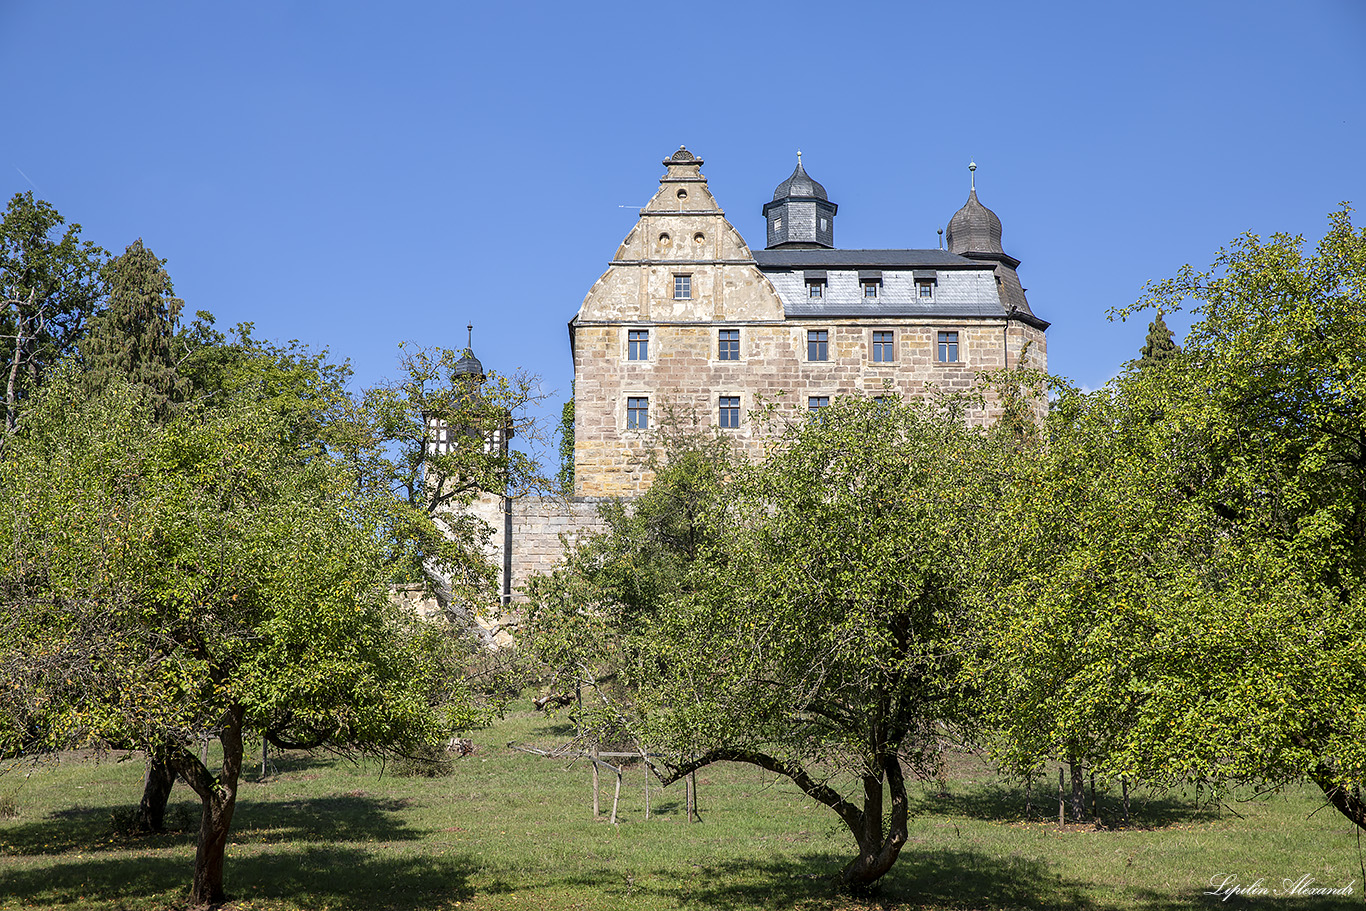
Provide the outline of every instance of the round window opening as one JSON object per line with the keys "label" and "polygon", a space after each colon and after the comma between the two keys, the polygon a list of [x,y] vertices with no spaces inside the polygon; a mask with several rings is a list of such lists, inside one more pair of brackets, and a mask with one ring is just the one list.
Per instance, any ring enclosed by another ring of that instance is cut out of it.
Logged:
{"label": "round window opening", "polygon": [[680,188],[677,192],[677,199],[687,199],[688,193],[685,188]]}
{"label": "round window opening", "polygon": [[696,232],[693,238],[694,242],[699,244],[704,242],[705,238],[704,234],[701,232]]}
{"label": "round window opening", "polygon": [[671,240],[669,233],[661,233],[659,236],[659,243],[666,246],[670,244]]}

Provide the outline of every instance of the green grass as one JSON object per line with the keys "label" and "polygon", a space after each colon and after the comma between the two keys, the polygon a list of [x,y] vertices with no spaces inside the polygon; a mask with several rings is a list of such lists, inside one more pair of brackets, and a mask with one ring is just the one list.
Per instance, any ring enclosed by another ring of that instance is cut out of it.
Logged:
{"label": "green grass", "polygon": [[[681,786],[651,790],[653,818],[644,821],[643,771],[627,770],[617,827],[592,819],[588,767],[507,750],[508,740],[550,746],[568,739],[563,726],[525,712],[475,735],[476,750],[444,778],[405,778],[383,773],[380,765],[301,755],[279,758],[263,782],[254,766],[241,788],[225,876],[232,907],[242,909],[737,909],[759,908],[844,909],[1173,909],[1221,906],[1343,909],[1360,907],[1362,878],[1354,829],[1308,788],[1214,810],[1180,797],[1135,799],[1133,828],[1060,827],[1053,821],[1023,820],[1023,794],[1000,784],[975,758],[959,756],[951,763],[947,791],[932,783],[914,786],[910,842],[876,898],[860,901],[836,896],[828,880],[848,858],[852,842],[830,813],[784,782],[746,766],[712,767],[699,776],[702,824],[684,822]],[[143,764],[104,755],[12,768],[0,776],[0,843],[0,909],[37,908],[143,909],[181,907],[188,890],[198,806],[183,784],[177,784],[168,818],[185,830],[154,837],[116,837],[110,823],[113,812],[137,802]],[[1263,876],[1269,888],[1308,873],[1330,887],[1357,880],[1353,897],[1235,899],[1223,903],[1202,894],[1212,875],[1233,873],[1246,883]],[[612,782],[604,775],[603,813],[610,809]],[[1115,795],[1106,795],[1102,810],[1118,812]]]}

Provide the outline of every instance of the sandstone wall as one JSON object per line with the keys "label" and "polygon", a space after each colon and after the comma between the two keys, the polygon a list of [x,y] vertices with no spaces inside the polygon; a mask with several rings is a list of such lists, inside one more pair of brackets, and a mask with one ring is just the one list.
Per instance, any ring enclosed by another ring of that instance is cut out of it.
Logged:
{"label": "sandstone wall", "polygon": [[[749,412],[763,400],[805,410],[809,397],[878,396],[888,389],[906,399],[926,395],[927,384],[950,392],[971,390],[978,372],[1019,366],[1022,356],[1031,367],[1047,364],[1043,332],[1019,321],[888,320],[877,324],[861,319],[774,322],[714,321],[703,323],[640,322],[629,325],[579,325],[576,330],[575,357],[576,391],[575,462],[576,493],[585,496],[633,496],[647,489],[652,479],[644,465],[654,438],[649,431],[628,429],[627,401],[634,397],[648,398],[650,428],[657,428],[663,420],[692,421],[708,428],[719,427],[719,396],[740,397],[740,427],[723,430],[756,455],[761,444]],[[873,331],[893,331],[895,359],[889,363],[873,361]],[[740,360],[718,359],[719,329],[740,330]],[[942,364],[937,358],[937,332],[958,332],[958,362]],[[640,361],[628,358],[628,334],[631,329],[649,330],[649,357]],[[814,362],[807,357],[808,330],[827,331],[828,360]],[[987,422],[1000,415],[994,401],[974,419]]]}

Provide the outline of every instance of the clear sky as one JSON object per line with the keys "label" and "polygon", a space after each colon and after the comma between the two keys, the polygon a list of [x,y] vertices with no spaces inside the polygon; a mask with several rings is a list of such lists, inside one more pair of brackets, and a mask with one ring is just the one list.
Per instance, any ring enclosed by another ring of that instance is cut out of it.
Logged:
{"label": "clear sky", "polygon": [[1133,2],[647,3],[67,2],[0,0],[0,83],[5,89],[0,194],[32,190],[114,253],[140,237],[163,259],[188,310],[209,309],[223,327],[254,320],[259,337],[301,340],[351,359],[360,385],[392,376],[400,340],[460,347],[473,321],[475,351],[488,368],[534,370],[562,402],[573,376],[565,326],[656,188],[663,158],[682,144],[704,158],[713,193],[753,248],[765,242],[761,207],[794,166],[796,150],[839,207],[836,240],[842,248],[929,247],[968,194],[968,159],[976,158],[979,198],[997,213],[1035,313],[1049,321],[1049,368],[1091,388],[1104,382],[1141,347],[1147,323],[1115,324],[1105,315],[1184,263],[1207,264],[1219,247],[1243,231],[1323,234],[1327,213],[1345,199],[1366,207],[1366,2],[1357,0]]}

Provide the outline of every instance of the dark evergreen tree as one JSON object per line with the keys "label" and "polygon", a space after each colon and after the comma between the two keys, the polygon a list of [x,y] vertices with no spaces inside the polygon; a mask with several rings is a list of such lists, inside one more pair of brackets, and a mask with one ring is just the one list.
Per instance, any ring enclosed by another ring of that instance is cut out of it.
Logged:
{"label": "dark evergreen tree", "polygon": [[89,334],[81,345],[87,380],[91,388],[102,388],[116,378],[125,379],[142,388],[155,413],[164,419],[173,404],[184,399],[190,387],[189,381],[177,370],[174,353],[178,317],[184,302],[173,296],[172,282],[161,261],[139,239],[105,268],[105,278],[109,293],[108,306],[93,319]]}
{"label": "dark evergreen tree", "polygon": [[1168,359],[1177,353],[1179,349],[1175,342],[1173,333],[1166,325],[1160,310],[1150,325],[1145,344],[1141,350],[1140,367],[1145,367],[1157,364]]}

